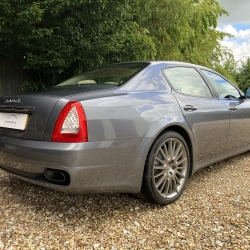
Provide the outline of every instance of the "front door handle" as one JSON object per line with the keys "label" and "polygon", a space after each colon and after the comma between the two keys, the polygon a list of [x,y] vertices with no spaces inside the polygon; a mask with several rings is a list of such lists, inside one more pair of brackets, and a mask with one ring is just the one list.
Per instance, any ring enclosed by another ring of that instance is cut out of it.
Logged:
{"label": "front door handle", "polygon": [[236,111],[238,109],[234,106],[229,106],[229,110],[234,111]]}
{"label": "front door handle", "polygon": [[184,108],[184,110],[191,112],[197,110],[197,108],[191,105],[186,105]]}

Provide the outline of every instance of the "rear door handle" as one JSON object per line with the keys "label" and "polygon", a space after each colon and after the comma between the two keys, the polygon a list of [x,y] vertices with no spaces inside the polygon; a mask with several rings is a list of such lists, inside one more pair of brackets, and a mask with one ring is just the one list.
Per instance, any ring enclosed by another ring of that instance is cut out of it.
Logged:
{"label": "rear door handle", "polygon": [[234,106],[229,106],[229,110],[234,111],[236,111],[238,109]]}
{"label": "rear door handle", "polygon": [[197,108],[191,105],[186,105],[184,108],[184,110],[191,112],[197,110]]}

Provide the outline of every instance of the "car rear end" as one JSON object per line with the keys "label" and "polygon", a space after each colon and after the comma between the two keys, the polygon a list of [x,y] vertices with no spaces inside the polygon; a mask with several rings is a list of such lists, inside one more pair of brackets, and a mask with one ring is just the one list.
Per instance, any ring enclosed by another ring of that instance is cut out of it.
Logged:
{"label": "car rear end", "polygon": [[[142,173],[143,162],[142,158],[138,158],[137,151],[140,145],[142,139],[137,137],[131,138],[128,136],[124,138],[101,138],[98,141],[98,135],[88,139],[88,122],[88,118],[83,104],[89,101],[78,101],[71,98],[61,97],[56,95],[38,94],[32,94],[12,97],[0,97],[0,114],[1,118],[0,131],[0,168],[20,178],[35,184],[60,191],[76,193],[126,192],[138,192],[140,189],[140,181]],[[91,127],[91,134],[95,133],[98,134],[98,127],[95,128]],[[91,114],[87,105],[87,113]],[[110,98],[117,99],[116,97],[108,97]],[[98,120],[97,116],[94,120]]]}

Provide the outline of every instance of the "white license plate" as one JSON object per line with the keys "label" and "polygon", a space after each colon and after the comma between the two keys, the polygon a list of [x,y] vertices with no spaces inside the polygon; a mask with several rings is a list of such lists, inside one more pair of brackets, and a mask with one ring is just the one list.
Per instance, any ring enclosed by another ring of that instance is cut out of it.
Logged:
{"label": "white license plate", "polygon": [[7,113],[0,113],[0,127],[15,129],[20,130],[25,130],[27,125],[28,119],[28,115],[26,114]]}

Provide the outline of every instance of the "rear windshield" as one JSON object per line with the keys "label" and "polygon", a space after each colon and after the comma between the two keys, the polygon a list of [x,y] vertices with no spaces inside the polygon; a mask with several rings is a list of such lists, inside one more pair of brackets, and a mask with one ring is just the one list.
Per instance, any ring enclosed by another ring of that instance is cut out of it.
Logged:
{"label": "rear windshield", "polygon": [[129,80],[143,69],[149,65],[148,63],[138,62],[134,62],[136,63],[127,63],[113,64],[101,67],[96,68],[92,70],[88,71],[69,79],[55,86],[55,87],[68,86],[79,85],[92,86],[101,85],[120,86],[127,82]]}

